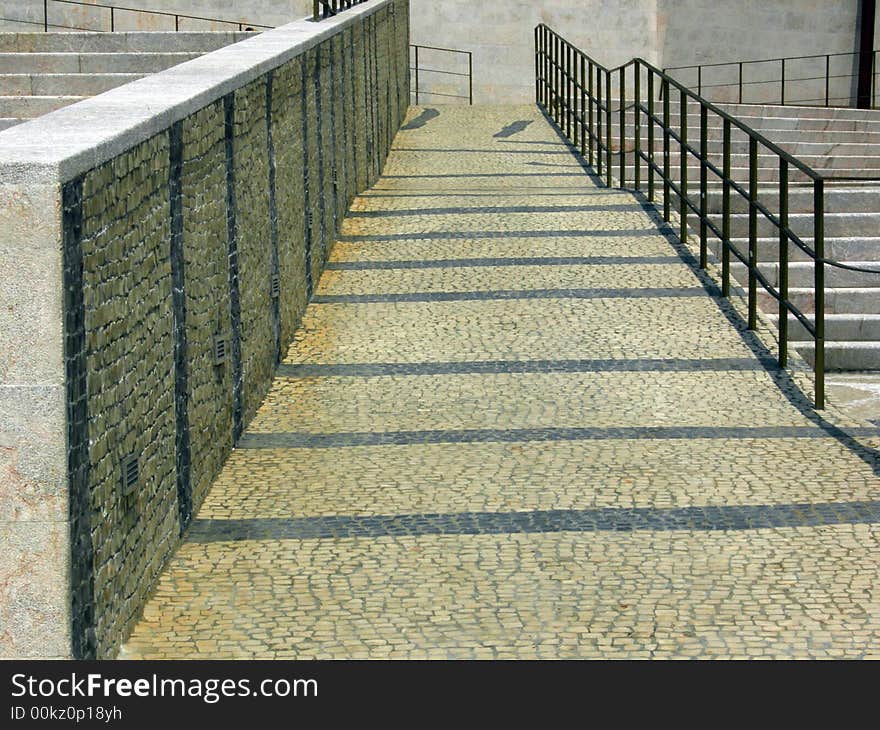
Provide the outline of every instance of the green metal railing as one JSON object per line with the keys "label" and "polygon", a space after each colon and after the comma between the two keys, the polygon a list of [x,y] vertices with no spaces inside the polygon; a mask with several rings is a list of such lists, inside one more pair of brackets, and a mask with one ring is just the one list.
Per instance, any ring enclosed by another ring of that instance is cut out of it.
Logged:
{"label": "green metal railing", "polygon": [[368,0],[313,0],[313,20],[318,21],[322,19],[334,16],[340,12],[367,1]]}
{"label": "green metal railing", "polygon": [[[175,31],[180,31],[180,20],[191,20],[229,25],[235,27],[240,31],[271,28],[272,26],[261,25],[242,21],[236,21],[198,16],[175,12],[160,11],[91,2],[84,2],[80,0],[43,0],[43,31],[48,32],[50,28],[63,28],[67,29],[105,31],[115,32],[118,12],[173,18]],[[49,2],[105,11],[107,27],[89,29],[78,27],[61,25],[50,22]],[[31,21],[16,21],[26,23]]]}
{"label": "green metal railing", "polygon": [[[726,97],[717,101],[732,103],[762,103],[786,105],[806,105],[830,107],[848,107],[857,105],[858,95],[849,89],[859,77],[859,71],[844,72],[839,66],[842,61],[851,68],[859,62],[863,54],[855,52],[822,54],[716,63],[709,63],[663,68],[664,73],[677,72],[674,76],[696,90],[698,95],[713,95]],[[866,106],[877,108],[877,51],[870,51],[870,70]],[[755,69],[764,78],[755,78],[756,72],[747,73],[747,69]],[[846,94],[841,96],[841,86],[846,87]]]}
{"label": "green metal railing", "polygon": [[[681,241],[687,240],[688,217],[692,212],[699,220],[699,266],[707,267],[709,233],[721,242],[722,296],[730,297],[731,254],[747,268],[748,328],[753,331],[757,325],[758,283],[778,303],[779,365],[787,366],[789,315],[800,323],[815,343],[815,408],[822,409],[825,403],[825,267],[829,265],[854,271],[876,273],[880,271],[836,262],[825,257],[825,197],[826,183],[876,181],[880,178],[825,175],[815,170],[651,64],[638,57],[612,70],[604,67],[542,23],[535,28],[536,101],[611,188],[614,155],[618,155],[618,187],[626,187],[627,161],[631,153],[634,189],[641,190],[643,165],[646,171],[648,200],[655,201],[659,181],[662,185],[664,221],[670,221],[673,196],[677,199]],[[789,289],[789,243],[806,253],[813,263],[814,320],[791,300]],[[795,185],[812,189],[812,247],[789,226],[789,191]],[[774,286],[758,267],[758,221],[760,215],[778,232],[778,283]],[[731,239],[731,193],[741,195],[748,204],[748,251],[742,251]],[[732,131],[743,138],[748,144],[748,183],[733,178],[731,166]],[[708,187],[710,174],[721,183],[722,210],[720,224],[708,214]],[[776,158],[778,181],[759,185],[759,150]],[[721,121],[721,154],[709,152],[709,117]],[[699,145],[689,142],[689,116],[692,105],[699,109]],[[699,162],[698,198],[693,198],[687,172],[691,158]],[[671,124],[671,90],[678,93],[678,124]],[[678,180],[674,179],[671,160],[673,142],[679,148]],[[662,157],[657,161],[657,133],[662,139]],[[618,148],[612,142],[616,116]],[[642,119],[646,122],[646,143],[643,149]],[[778,193],[778,205],[769,202]]]}
{"label": "green metal railing", "polygon": [[[410,49],[414,49],[414,65],[410,67],[413,77],[413,81],[411,93],[415,99],[415,104],[419,106],[421,97],[425,95],[467,100],[469,105],[473,105],[473,54],[469,51],[439,47],[414,44],[410,44]],[[424,73],[444,75],[467,79],[467,94],[454,94],[437,92],[423,89],[421,85],[421,77]],[[467,71],[452,71],[428,67],[420,65],[420,51],[438,52],[466,57],[467,65]]]}

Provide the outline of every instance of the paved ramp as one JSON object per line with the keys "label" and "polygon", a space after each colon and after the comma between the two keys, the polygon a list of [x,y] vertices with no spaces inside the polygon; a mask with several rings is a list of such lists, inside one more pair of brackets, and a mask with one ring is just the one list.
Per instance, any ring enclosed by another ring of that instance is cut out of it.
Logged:
{"label": "paved ramp", "polygon": [[301,328],[261,409],[232,455],[167,570],[122,656],[152,658],[437,658],[860,657],[880,654],[880,494],[875,431],[830,409],[818,416],[790,374],[776,369],[768,353],[660,220],[633,195],[599,187],[534,107],[412,109],[380,182],[355,202]]}

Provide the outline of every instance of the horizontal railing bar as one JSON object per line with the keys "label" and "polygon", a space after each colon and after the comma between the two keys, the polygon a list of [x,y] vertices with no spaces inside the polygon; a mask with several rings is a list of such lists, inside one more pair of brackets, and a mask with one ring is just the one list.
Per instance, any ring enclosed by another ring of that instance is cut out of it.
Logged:
{"label": "horizontal railing bar", "polygon": [[[419,95],[432,95],[448,97],[453,98],[460,98],[467,99],[470,97],[466,95],[461,95],[449,94],[438,92],[420,90]],[[411,92],[412,96],[416,93],[414,89]]]}
{"label": "horizontal railing bar", "polygon": [[90,2],[87,3],[80,0],[49,0],[53,2],[95,8],[100,8],[117,10],[144,14],[157,15],[212,22],[217,22],[234,25],[242,25],[267,29],[271,29],[275,26],[261,25],[243,21],[237,21],[190,15],[165,11],[150,10],[105,4],[94,3]]}
{"label": "horizontal railing bar", "polygon": [[472,52],[458,49],[452,49],[448,48],[431,46],[427,46],[419,44],[410,44],[410,47],[430,50],[434,50],[447,52],[468,55],[472,55]]}
{"label": "horizontal railing bar", "polygon": [[[470,75],[466,73],[456,72],[452,72],[429,68],[419,66],[419,72],[430,72],[442,74],[447,75],[451,75],[463,77],[467,77]],[[411,72],[415,70],[415,67],[410,67]]]}
{"label": "horizontal railing bar", "polygon": [[850,57],[860,55],[860,52],[836,52],[838,53],[816,54],[801,56],[784,57],[765,59],[756,59],[741,61],[721,62],[702,64],[697,64],[675,67],[664,67],[666,71],[688,69],[702,67],[737,66],[740,64],[779,63],[783,61],[813,59],[823,59],[827,57]]}

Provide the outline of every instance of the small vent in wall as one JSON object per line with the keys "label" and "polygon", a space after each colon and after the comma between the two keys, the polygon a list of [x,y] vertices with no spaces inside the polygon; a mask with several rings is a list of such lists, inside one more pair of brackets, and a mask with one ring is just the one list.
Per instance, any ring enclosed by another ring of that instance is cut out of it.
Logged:
{"label": "small vent in wall", "polygon": [[226,362],[227,355],[227,345],[225,337],[219,335],[214,337],[214,364],[219,366]]}
{"label": "small vent in wall", "polygon": [[273,274],[271,278],[271,298],[278,298],[280,294],[280,279],[278,274]]}
{"label": "small vent in wall", "polygon": [[139,482],[139,460],[137,454],[131,453],[122,456],[120,465],[121,473],[121,488],[123,496],[128,496],[136,490]]}

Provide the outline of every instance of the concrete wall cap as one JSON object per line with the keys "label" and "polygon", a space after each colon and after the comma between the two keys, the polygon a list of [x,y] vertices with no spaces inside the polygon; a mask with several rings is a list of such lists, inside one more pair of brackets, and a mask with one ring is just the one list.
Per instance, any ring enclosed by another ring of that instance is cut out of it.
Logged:
{"label": "concrete wall cap", "polygon": [[296,21],[215,51],[0,132],[0,178],[6,183],[37,182],[65,182],[118,155],[237,89],[242,87],[391,3],[393,0],[368,0],[335,16],[316,23],[309,20]]}

